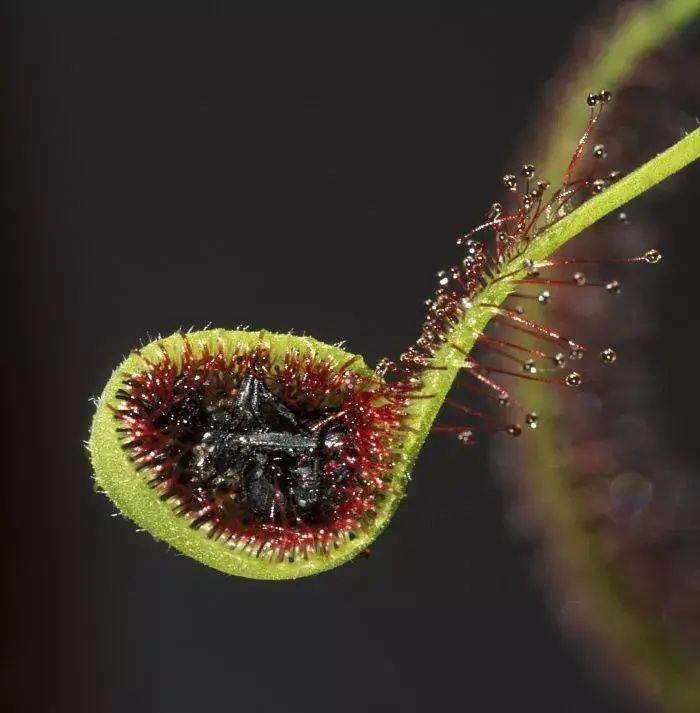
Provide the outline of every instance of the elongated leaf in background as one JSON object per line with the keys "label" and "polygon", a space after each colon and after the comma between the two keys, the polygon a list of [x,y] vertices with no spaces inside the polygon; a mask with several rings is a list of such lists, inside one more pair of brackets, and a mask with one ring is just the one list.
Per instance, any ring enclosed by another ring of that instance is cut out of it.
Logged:
{"label": "elongated leaf in background", "polygon": [[[516,387],[519,399],[540,415],[537,433],[520,444],[494,443],[494,460],[514,494],[513,523],[542,542],[542,575],[552,591],[554,605],[564,625],[589,643],[595,659],[614,681],[670,712],[700,711],[700,492],[696,476],[684,461],[659,414],[660,386],[680,364],[684,352],[659,333],[658,287],[664,275],[625,271],[619,280],[627,297],[617,300],[604,290],[564,288],[555,293],[545,318],[596,349],[612,342],[621,356],[612,373],[603,367],[588,374],[589,390],[575,395],[520,382]],[[700,5],[696,0],[675,0],[625,6],[607,25],[589,29],[571,62],[551,86],[547,116],[558,106],[557,121],[550,127],[538,125],[523,157],[536,160],[540,175],[557,177],[565,169],[570,144],[581,128],[578,107],[586,92],[603,85],[615,93],[615,102],[596,139],[604,144],[611,170],[635,167],[684,131],[694,129],[700,108],[698,20]],[[659,246],[672,263],[682,262],[693,248],[687,228],[659,235],[654,229],[654,202],[643,200],[626,208],[622,219],[603,221],[581,246],[574,240],[559,257],[587,255],[611,260]],[[665,189],[684,192],[689,200],[699,174],[695,168]],[[619,276],[604,266],[595,280],[610,284]],[[680,309],[687,316],[688,307],[676,299],[666,314]],[[528,307],[528,315],[537,320],[545,308]],[[665,219],[665,225],[687,226],[689,221]]]}

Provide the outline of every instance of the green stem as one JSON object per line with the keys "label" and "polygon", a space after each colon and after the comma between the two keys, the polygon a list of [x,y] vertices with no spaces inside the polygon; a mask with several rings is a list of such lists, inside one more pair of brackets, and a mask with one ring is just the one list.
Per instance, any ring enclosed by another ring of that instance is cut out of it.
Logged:
{"label": "green stem", "polygon": [[[493,308],[484,305],[500,305],[516,287],[513,279],[492,282],[479,294],[479,302],[469,309],[450,335],[450,340],[438,350],[425,373],[421,394],[422,398],[415,401],[411,411],[410,424],[414,430],[406,440],[404,452],[404,474],[410,470],[442,404],[465,361],[465,353],[470,353],[476,340],[494,315]],[[677,143],[599,195],[588,201],[545,231],[526,248],[510,268],[517,269],[527,260],[537,262],[546,259],[567,242],[600,219],[700,157],[700,129],[697,129]]]}

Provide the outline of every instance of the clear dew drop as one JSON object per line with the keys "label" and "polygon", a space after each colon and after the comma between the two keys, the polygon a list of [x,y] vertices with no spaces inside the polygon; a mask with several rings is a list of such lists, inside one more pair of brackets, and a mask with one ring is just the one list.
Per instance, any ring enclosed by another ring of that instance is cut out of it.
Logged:
{"label": "clear dew drop", "polygon": [[621,291],[621,287],[620,283],[616,280],[612,280],[606,284],[605,288],[608,293],[614,295],[618,295]]}
{"label": "clear dew drop", "polygon": [[546,305],[551,302],[551,294],[549,290],[543,290],[538,296],[538,300],[540,304]]}
{"label": "clear dew drop", "polygon": [[383,376],[388,373],[392,373],[397,371],[397,364],[386,357],[382,357],[378,362],[375,370],[378,375]]}
{"label": "clear dew drop", "polygon": [[533,193],[535,193],[537,197],[542,196],[547,189],[549,188],[550,184],[548,181],[541,181],[537,180],[536,187]]}
{"label": "clear dew drop", "polygon": [[523,266],[527,273],[528,277],[535,277],[539,276],[539,272],[536,267],[534,261],[530,259],[523,260]]}
{"label": "clear dew drop", "polygon": [[572,344],[569,353],[569,358],[572,360],[579,360],[583,359],[584,355],[584,349],[580,345]]}
{"label": "clear dew drop", "polygon": [[534,165],[530,164],[525,164],[522,168],[521,172],[523,177],[530,179],[534,177],[535,173],[535,169]]}
{"label": "clear dew drop", "polygon": [[522,430],[520,426],[516,424],[512,424],[506,427],[506,432],[510,435],[516,437],[521,436]]}
{"label": "clear dew drop", "polygon": [[490,219],[494,219],[498,218],[502,215],[503,211],[503,207],[501,203],[495,202],[491,206],[488,212],[487,217]]}
{"label": "clear dew drop", "polygon": [[586,275],[582,272],[575,272],[572,279],[577,286],[584,286],[587,280]]}
{"label": "clear dew drop", "polygon": [[517,180],[514,174],[505,174],[502,179],[505,186],[508,190],[513,191],[517,190]]}
{"label": "clear dew drop", "polygon": [[591,189],[594,194],[599,194],[604,191],[606,187],[606,183],[604,179],[595,179],[591,185]]}
{"label": "clear dew drop", "polygon": [[566,356],[561,352],[556,354],[552,357],[555,367],[562,368],[566,363]]}
{"label": "clear dew drop", "polygon": [[611,364],[615,362],[617,358],[617,354],[613,349],[608,347],[604,349],[600,352],[600,359],[603,364]]}
{"label": "clear dew drop", "polygon": [[574,388],[581,386],[582,380],[581,375],[577,372],[571,372],[566,376],[565,381],[565,385]]}
{"label": "clear dew drop", "polygon": [[522,364],[522,370],[529,374],[534,374],[538,371],[534,361],[531,358]]}
{"label": "clear dew drop", "polygon": [[468,429],[460,432],[457,436],[458,440],[465,446],[470,446],[475,445],[476,439],[473,431]]}
{"label": "clear dew drop", "polygon": [[593,156],[597,159],[603,159],[607,157],[607,152],[603,144],[596,144],[593,149]]}
{"label": "clear dew drop", "polygon": [[536,429],[539,420],[537,415],[534,411],[526,414],[525,419],[526,424],[532,429]]}
{"label": "clear dew drop", "polygon": [[654,249],[650,249],[645,253],[643,257],[644,261],[650,264],[655,264],[659,263],[662,259],[662,254],[658,250]]}

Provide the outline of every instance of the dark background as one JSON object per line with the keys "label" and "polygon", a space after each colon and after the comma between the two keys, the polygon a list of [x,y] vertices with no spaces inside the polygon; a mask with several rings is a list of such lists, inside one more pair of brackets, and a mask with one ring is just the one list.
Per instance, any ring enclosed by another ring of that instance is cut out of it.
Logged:
{"label": "dark background", "polygon": [[3,359],[12,431],[7,434],[3,505],[12,599],[9,659],[4,669],[11,710],[47,713],[226,711],[425,711],[620,713],[637,710],[591,674],[574,644],[562,637],[531,574],[532,551],[505,528],[506,502],[488,471],[485,447],[466,451],[450,438],[431,438],[416,468],[409,496],[367,560],[357,561],[318,577],[287,584],[228,578],[168,549],[117,516],[108,500],[94,492],[85,447],[95,396],[123,355],[149,335],[209,324],[303,331],[329,342],[344,340],[370,362],[397,353],[417,335],[422,301],[433,289],[434,271],[455,259],[453,238],[481,219],[532,120],[544,85],[564,58],[577,28],[593,11],[582,3],[433,3],[211,2],[13,3],[2,22],[4,211],[3,284],[6,311]]}

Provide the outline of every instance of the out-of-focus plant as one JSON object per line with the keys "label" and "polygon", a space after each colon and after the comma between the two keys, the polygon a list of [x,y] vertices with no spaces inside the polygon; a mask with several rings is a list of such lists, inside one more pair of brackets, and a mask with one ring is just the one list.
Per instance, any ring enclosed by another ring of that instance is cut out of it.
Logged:
{"label": "out-of-focus plant", "polygon": [[[527,382],[518,386],[517,395],[540,415],[537,437],[519,442],[519,448],[494,449],[494,459],[515,494],[515,520],[541,541],[542,567],[563,623],[589,642],[596,657],[611,677],[626,684],[662,709],[677,713],[700,712],[700,556],[697,532],[700,507],[697,488],[693,490],[668,461],[652,459],[643,414],[634,414],[644,402],[639,393],[653,375],[631,348],[614,380],[633,380],[628,389],[618,384],[601,401],[595,396],[542,390]],[[642,101],[619,96],[645,73],[644,88],[671,84],[682,76],[695,77],[695,108],[699,92],[700,48],[686,37],[682,59],[656,56],[655,52],[682,35],[700,15],[700,4],[695,0],[673,0],[625,6],[609,27],[591,29],[585,61],[578,60],[555,85],[556,97],[563,110],[549,132],[540,130],[539,160],[549,173],[564,170],[568,147],[577,130],[576,104],[582,88],[592,82],[611,88],[628,109],[609,118],[610,141],[604,143],[616,160],[648,150],[644,141],[635,142],[638,132],[654,132],[654,102],[673,103],[672,89],[664,100],[653,96]],[[620,313],[612,320],[608,305],[600,315],[595,293],[564,290],[546,307],[536,303],[527,313],[538,320],[546,310],[578,334],[618,341],[639,339],[640,319]],[[625,249],[644,250],[643,217],[624,213],[614,229],[617,234],[631,221]],[[590,251],[614,261],[617,255],[603,225]],[[677,259],[682,259],[683,244],[678,236],[669,236]],[[625,436],[629,423],[641,424],[646,435]],[[615,401],[623,414],[616,422],[606,410]],[[686,124],[677,120],[675,132],[693,126],[692,116]],[[629,105],[651,108],[649,113],[628,110]],[[618,293],[619,282],[609,282]]]}

